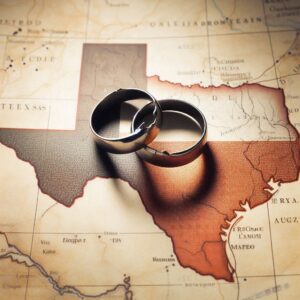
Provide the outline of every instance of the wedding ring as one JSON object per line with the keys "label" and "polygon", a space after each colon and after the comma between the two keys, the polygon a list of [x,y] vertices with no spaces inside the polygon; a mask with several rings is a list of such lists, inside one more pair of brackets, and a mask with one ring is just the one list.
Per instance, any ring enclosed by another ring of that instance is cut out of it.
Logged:
{"label": "wedding ring", "polygon": [[[95,140],[99,146],[109,152],[118,154],[134,152],[142,148],[153,141],[158,134],[161,123],[162,112],[160,106],[155,98],[147,92],[139,89],[131,88],[133,89],[120,89],[108,95],[101,101],[97,104],[92,113],[90,120],[90,126],[95,138]],[[114,113],[119,113],[119,111],[120,103],[134,99],[141,99],[150,101],[151,107],[147,113],[152,117],[148,122],[142,122],[137,125],[130,135],[120,138],[111,138],[100,135],[99,132],[108,116]]]}
{"label": "wedding ring", "polygon": [[[159,166],[168,167],[175,167],[184,165],[189,163],[196,159],[202,153],[204,145],[205,145],[207,136],[207,123],[205,118],[203,114],[199,109],[192,105],[184,101],[178,100],[169,99],[167,100],[159,100],[158,102],[161,107],[162,111],[170,111],[179,112],[185,114],[193,119],[198,124],[200,132],[200,136],[198,140],[194,145],[189,148],[182,151],[172,153],[162,150],[155,149],[147,146],[137,151],[138,156],[149,163]],[[139,110],[135,115],[132,121],[131,131],[132,129],[133,133],[138,127],[145,117],[150,113],[151,109],[149,104]]]}

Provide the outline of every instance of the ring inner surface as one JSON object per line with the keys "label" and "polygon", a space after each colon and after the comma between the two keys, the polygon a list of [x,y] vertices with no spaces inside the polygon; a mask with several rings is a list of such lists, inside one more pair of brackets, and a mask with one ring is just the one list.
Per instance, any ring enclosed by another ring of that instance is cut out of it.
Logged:
{"label": "ring inner surface", "polygon": [[[176,106],[171,110],[172,105],[167,106],[165,103],[163,106],[162,104],[163,116],[163,122],[159,133],[155,140],[146,147],[148,150],[163,153],[167,152],[170,155],[176,155],[181,153],[197,144],[203,135],[204,124],[200,124],[204,121],[197,110],[190,106],[187,114],[186,104],[181,107]],[[151,113],[150,108],[152,104],[147,104],[136,116],[133,125],[134,129],[142,122],[148,118]]]}
{"label": "ring inner surface", "polygon": [[[145,100],[151,104],[151,98],[146,95],[136,94],[134,98],[132,95],[125,97],[126,95],[119,94],[119,92],[115,93],[117,94],[112,94],[103,99],[98,105],[95,109],[92,116],[91,123],[93,130],[100,136],[106,139],[117,139],[126,136],[130,135],[130,133],[126,134],[121,134],[120,129],[120,122],[124,116],[121,112],[121,108],[127,112],[125,116],[129,118],[128,116],[132,116],[137,112],[137,108],[129,102],[138,100],[145,103]],[[150,112],[150,116],[152,116],[151,121],[154,122],[155,118]],[[155,107],[153,103],[153,109]]]}

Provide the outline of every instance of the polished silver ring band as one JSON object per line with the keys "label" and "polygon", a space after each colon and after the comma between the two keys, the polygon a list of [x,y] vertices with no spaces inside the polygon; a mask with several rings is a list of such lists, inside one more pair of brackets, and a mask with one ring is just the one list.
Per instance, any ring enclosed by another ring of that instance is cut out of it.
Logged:
{"label": "polished silver ring band", "polygon": [[[158,134],[161,123],[162,112],[157,100],[152,95],[145,91],[133,88],[131,89],[120,89],[108,95],[101,101],[97,104],[92,113],[90,120],[90,126],[95,138],[95,140],[99,146],[109,152],[118,154],[134,152],[152,142]],[[101,128],[106,117],[107,116],[117,112],[116,107],[120,107],[120,103],[135,99],[144,99],[150,101],[151,107],[149,114],[152,115],[152,119],[146,124],[145,122],[141,122],[130,135],[120,138],[111,138],[105,137],[99,134]]]}
{"label": "polished silver ring band", "polygon": [[[161,151],[147,146],[137,151],[139,157],[148,162],[155,165],[165,167],[176,167],[184,165],[189,163],[196,159],[202,152],[203,148],[206,143],[207,133],[207,123],[205,118],[203,114],[199,109],[192,105],[184,101],[171,99],[166,100],[162,100],[158,101],[161,107],[162,111],[171,111],[180,112],[187,115],[193,119],[197,122],[200,128],[201,132],[200,137],[196,143],[191,147],[179,152],[169,153],[166,151]],[[136,113],[132,121],[131,130],[135,131],[136,129],[145,117],[150,111],[151,106],[146,105]]]}

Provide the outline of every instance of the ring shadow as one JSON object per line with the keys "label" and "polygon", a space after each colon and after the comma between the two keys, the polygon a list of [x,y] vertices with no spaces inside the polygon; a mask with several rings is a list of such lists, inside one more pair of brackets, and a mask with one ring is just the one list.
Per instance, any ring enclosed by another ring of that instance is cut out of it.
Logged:
{"label": "ring shadow", "polygon": [[[190,172],[188,180],[192,181],[198,178],[197,186],[198,187],[191,192],[188,186],[178,194],[172,195],[172,201],[164,199],[158,191],[157,181],[153,180],[155,179],[150,173],[145,162],[141,161],[144,176],[148,184],[147,193],[149,194],[151,201],[152,208],[162,213],[172,213],[181,210],[186,210],[193,209],[198,204],[199,204],[207,197],[214,187],[216,180],[217,173],[216,162],[208,142],[203,149],[201,161],[198,157],[197,161],[200,165],[197,171],[195,167],[195,172]],[[184,168],[185,166],[177,168],[173,168],[172,172],[177,173],[179,168]],[[180,181],[181,177],[178,177],[178,181]]]}
{"label": "ring shadow", "polygon": [[[188,211],[204,201],[214,188],[216,180],[217,172],[216,162],[212,151],[208,142],[204,147],[201,156],[196,161],[192,162],[197,164],[193,171],[189,173],[189,177],[184,179],[190,181],[195,181],[197,187],[191,191],[188,185],[179,193],[175,193],[171,195],[171,201],[166,199],[161,195],[160,190],[164,188],[165,181],[161,182],[157,180],[156,173],[164,172],[164,168],[151,165],[151,169],[155,168],[155,175],[149,171],[149,163],[145,163],[142,159],[136,157],[136,154],[130,154],[126,159],[122,159],[123,156],[110,154],[103,150],[96,144],[96,151],[99,163],[99,169],[104,170],[108,177],[115,178],[119,178],[127,181],[142,194],[147,203],[148,209],[158,212],[162,215],[172,214],[181,211]],[[185,166],[174,168],[168,168],[172,175],[180,173],[178,169],[184,168]],[[135,170],[135,172],[127,172],[126,164],[130,161],[131,165],[131,170]],[[178,176],[178,182],[183,179]],[[114,184],[118,189],[118,183]]]}

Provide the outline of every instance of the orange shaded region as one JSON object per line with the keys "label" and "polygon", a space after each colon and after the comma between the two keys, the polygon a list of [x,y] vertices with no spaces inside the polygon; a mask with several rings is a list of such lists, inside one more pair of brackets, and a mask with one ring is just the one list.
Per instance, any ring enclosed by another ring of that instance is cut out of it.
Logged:
{"label": "orange shaded region", "polygon": [[[235,216],[235,211],[243,209],[241,205],[247,202],[251,208],[264,203],[271,198],[272,193],[266,190],[271,188],[268,184],[272,177],[275,181],[288,182],[297,180],[299,172],[299,141],[291,142],[209,142],[203,154],[193,162],[185,166],[174,168],[163,168],[145,163],[144,174],[147,184],[147,188],[138,189],[147,211],[152,215],[156,224],[172,239],[174,250],[180,263],[184,267],[189,267],[203,275],[211,275],[217,279],[233,280],[233,276],[225,250],[225,243],[221,238],[222,228],[228,228],[230,222]],[[192,143],[158,142],[154,146],[160,149],[176,150]]]}

